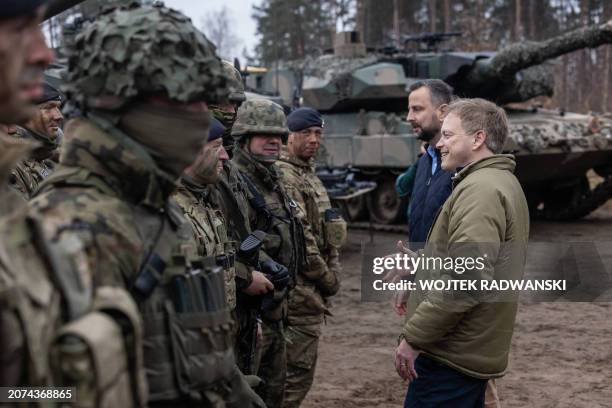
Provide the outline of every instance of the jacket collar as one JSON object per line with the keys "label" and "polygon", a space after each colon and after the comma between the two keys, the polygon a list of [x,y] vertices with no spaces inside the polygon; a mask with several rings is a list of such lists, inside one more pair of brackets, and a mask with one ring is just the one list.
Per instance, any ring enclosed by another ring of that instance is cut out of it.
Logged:
{"label": "jacket collar", "polygon": [[294,165],[301,168],[306,171],[314,171],[314,158],[309,159],[311,160],[306,161],[296,156],[290,154],[286,146],[283,146],[281,150],[280,160]]}
{"label": "jacket collar", "polygon": [[[100,122],[82,118],[78,118],[70,121],[66,126],[65,143],[60,162],[67,166],[82,167],[99,176],[116,191],[133,203],[158,210],[164,208],[170,195],[177,188],[177,183],[157,167],[152,157],[147,153],[143,147],[117,129],[105,122]],[[101,124],[105,127],[103,131]]]}
{"label": "jacket collar", "polygon": [[462,168],[457,169],[456,173],[452,178],[453,188],[456,186],[469,175],[479,170],[486,168],[492,168],[514,172],[516,165],[515,160],[513,155],[501,154],[490,156],[471,163]]}
{"label": "jacket collar", "polygon": [[211,194],[211,184],[201,185],[197,183],[190,177],[184,174],[181,178],[178,190],[188,191],[200,202],[205,202],[209,201]]}
{"label": "jacket collar", "polygon": [[33,149],[38,146],[38,143],[29,140],[14,138],[0,131],[0,181],[4,183],[8,178],[11,171],[17,164],[21,160],[28,156]]}

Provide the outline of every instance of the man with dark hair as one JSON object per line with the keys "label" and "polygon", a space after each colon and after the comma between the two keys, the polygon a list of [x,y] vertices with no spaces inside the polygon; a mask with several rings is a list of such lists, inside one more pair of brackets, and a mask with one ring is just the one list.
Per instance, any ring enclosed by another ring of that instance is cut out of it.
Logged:
{"label": "man with dark hair", "polygon": [[425,148],[426,152],[418,161],[416,174],[410,202],[409,233],[410,248],[418,248],[424,243],[436,213],[450,193],[452,173],[441,168],[439,151],[435,147],[440,138],[440,128],[448,105],[452,98],[452,88],[440,80],[432,79],[413,83],[409,89],[409,112],[407,118],[418,138],[426,142]]}
{"label": "man with dark hair", "polygon": [[52,172],[55,165],[51,159],[58,148],[58,137],[63,120],[63,116],[61,112],[62,96],[58,90],[46,81],[43,87],[43,94],[33,101],[38,108],[34,116],[21,127],[17,127],[16,136],[33,140],[39,143],[27,159],[22,160],[13,171],[10,180],[11,185],[27,200],[29,199],[42,181]]}
{"label": "man with dark hair", "polygon": [[[396,187],[400,196],[410,195],[410,200],[408,212],[409,238],[409,247],[414,250],[422,247],[433,222],[436,214],[451,193],[451,182],[452,172],[442,169],[440,165],[440,153],[435,147],[441,136],[440,131],[442,122],[447,108],[453,97],[451,87],[439,79],[430,79],[413,83],[409,88],[409,112],[407,118],[418,138],[426,143],[422,148],[426,152],[420,156],[419,160],[404,173],[397,178]],[[398,291],[394,298],[393,305],[396,312],[400,315],[404,315],[408,292]],[[392,278],[388,275],[387,279],[399,279],[398,275]],[[398,243],[399,249],[404,243]]]}
{"label": "man with dark hair", "polygon": [[484,406],[488,380],[503,376],[506,370],[517,308],[516,298],[496,298],[501,293],[489,292],[483,297],[477,291],[461,290],[431,291],[421,290],[421,281],[429,279],[472,281],[478,279],[477,288],[485,281],[510,277],[521,280],[525,263],[529,229],[529,213],[524,193],[514,174],[515,163],[514,156],[499,154],[509,133],[505,111],[492,103],[478,98],[455,101],[450,105],[442,127],[442,136],[436,146],[441,153],[441,165],[443,169],[454,172],[452,193],[442,207],[428,236],[422,256],[465,259],[465,255],[482,260],[482,267],[468,268],[448,267],[432,270],[422,268],[416,271],[415,280],[417,289],[410,296],[407,316],[400,337],[395,364],[399,375],[410,382],[404,407],[436,406],[471,407]]}

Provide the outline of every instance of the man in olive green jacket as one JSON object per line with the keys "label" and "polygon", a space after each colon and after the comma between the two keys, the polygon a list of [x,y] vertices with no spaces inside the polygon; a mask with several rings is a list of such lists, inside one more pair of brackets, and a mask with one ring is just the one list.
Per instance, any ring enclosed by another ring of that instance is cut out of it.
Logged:
{"label": "man in olive green jacket", "polygon": [[[436,147],[441,151],[442,168],[457,172],[453,178],[453,191],[438,215],[429,233],[423,256],[428,257],[449,257],[454,260],[467,256],[480,259],[481,266],[461,269],[457,267],[439,270],[416,270],[416,289],[409,299],[408,312],[400,337],[401,341],[396,351],[396,369],[401,377],[410,382],[404,407],[431,406],[474,407],[483,405],[487,380],[502,376],[506,368],[517,307],[516,299],[494,302],[479,291],[481,281],[511,277],[521,279],[525,262],[525,251],[529,230],[529,217],[527,203],[521,187],[513,173],[516,164],[512,156],[500,154],[508,134],[507,117],[502,109],[483,99],[465,99],[452,103],[442,127],[442,136]],[[425,291],[420,284],[427,279],[476,281],[477,290]]]}

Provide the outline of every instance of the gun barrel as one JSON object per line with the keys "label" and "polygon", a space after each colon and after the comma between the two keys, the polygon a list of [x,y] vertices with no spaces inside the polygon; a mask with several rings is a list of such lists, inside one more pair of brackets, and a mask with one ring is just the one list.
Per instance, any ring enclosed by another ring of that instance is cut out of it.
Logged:
{"label": "gun barrel", "polygon": [[499,78],[506,78],[525,68],[539,64],[556,57],[582,48],[594,48],[604,44],[612,44],[612,20],[600,25],[577,29],[545,41],[535,42],[528,41],[512,45],[502,50],[489,60],[481,60],[477,62],[478,68],[475,73],[486,76],[493,76]]}

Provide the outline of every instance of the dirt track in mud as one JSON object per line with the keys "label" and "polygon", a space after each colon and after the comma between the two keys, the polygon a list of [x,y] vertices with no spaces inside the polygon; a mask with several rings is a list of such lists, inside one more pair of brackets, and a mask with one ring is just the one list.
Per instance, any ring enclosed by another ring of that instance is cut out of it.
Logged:
{"label": "dirt track in mud", "polygon": [[[497,382],[503,407],[612,407],[612,303],[578,303],[557,302],[553,303],[520,304],[511,350],[508,374]],[[362,243],[382,254],[392,252],[396,240],[405,238],[400,234],[376,233],[372,243],[367,231],[350,230],[348,243],[343,255],[344,274],[341,292],[334,299],[333,318],[329,319],[321,341],[318,366],[313,387],[304,404],[304,408],[402,407],[406,386],[397,375],[393,366],[394,349],[402,320],[392,310],[389,303],[363,303],[360,299]],[[612,200],[605,206],[583,220],[568,223],[532,222],[530,241],[597,241],[611,247],[601,257],[608,273],[612,273]]]}

